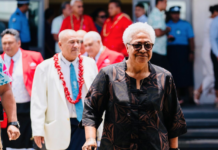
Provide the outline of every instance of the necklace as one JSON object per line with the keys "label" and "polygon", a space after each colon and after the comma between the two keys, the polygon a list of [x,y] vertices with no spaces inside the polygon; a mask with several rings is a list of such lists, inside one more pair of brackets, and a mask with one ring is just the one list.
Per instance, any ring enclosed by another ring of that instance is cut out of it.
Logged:
{"label": "necklace", "polygon": [[66,99],[72,104],[75,104],[79,102],[81,98],[82,92],[82,87],[84,83],[83,74],[84,72],[82,71],[84,71],[82,62],[83,60],[82,56],[81,55],[81,54],[78,55],[79,59],[79,82],[78,80],[79,84],[79,92],[77,97],[75,101],[70,97],[70,93],[66,85],[66,81],[64,79],[63,73],[61,71],[61,67],[59,63],[58,54],[55,54],[54,57],[54,63],[55,67],[57,70],[60,80],[62,80],[62,84],[64,88],[64,91]]}
{"label": "necklace", "polygon": [[117,24],[124,15],[125,14],[121,14],[113,24],[111,27],[109,32],[108,33],[106,32],[107,24],[110,20],[109,18],[107,19],[105,24],[103,28],[103,36],[106,37],[110,34],[111,29]]}
{"label": "necklace", "polygon": [[[73,16],[72,14],[70,17],[71,23],[71,27],[73,31],[74,29]],[[82,16],[80,23],[80,30],[81,30],[83,25],[84,19]]]}

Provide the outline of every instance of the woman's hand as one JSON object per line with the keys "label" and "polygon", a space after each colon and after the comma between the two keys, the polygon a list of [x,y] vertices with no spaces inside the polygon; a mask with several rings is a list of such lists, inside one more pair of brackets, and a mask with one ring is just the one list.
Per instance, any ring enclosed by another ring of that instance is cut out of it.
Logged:
{"label": "woman's hand", "polygon": [[88,138],[82,148],[82,150],[92,150],[92,147],[94,147],[94,150],[97,150],[97,144],[96,139],[92,138],[89,138],[89,140]]}

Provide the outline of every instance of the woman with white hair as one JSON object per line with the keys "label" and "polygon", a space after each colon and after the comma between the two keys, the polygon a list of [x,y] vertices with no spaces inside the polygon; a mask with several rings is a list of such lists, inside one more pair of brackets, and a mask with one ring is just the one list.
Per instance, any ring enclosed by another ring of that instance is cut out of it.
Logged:
{"label": "woman with white hair", "polygon": [[178,150],[178,136],[179,136],[187,132],[186,123],[177,97],[175,85],[171,73],[162,68],[152,64],[149,62],[152,56],[152,50],[155,40],[155,33],[152,27],[146,23],[136,23],[129,26],[125,31],[123,35],[123,40],[130,58],[125,62],[123,62],[106,67],[102,69],[94,81],[85,99],[83,117],[81,125],[85,127],[86,141],[83,147],[83,150],[89,150],[93,147],[97,148],[96,141],[96,131],[102,120],[102,115],[105,110],[105,117],[103,133],[101,141],[100,150],[124,149],[133,150]]}

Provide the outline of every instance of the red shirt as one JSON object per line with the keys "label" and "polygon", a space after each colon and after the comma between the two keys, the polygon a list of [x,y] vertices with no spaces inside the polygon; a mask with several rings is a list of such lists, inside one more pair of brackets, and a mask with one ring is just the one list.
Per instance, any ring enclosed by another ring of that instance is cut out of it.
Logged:
{"label": "red shirt", "polygon": [[[41,53],[27,50],[24,50],[20,48],[21,49],[22,57],[23,74],[24,83],[27,90],[30,96],[31,96],[32,87],[34,75],[36,68],[43,60]],[[1,56],[4,61],[4,52]],[[13,81],[12,82],[13,84]]]}
{"label": "red shirt", "polygon": [[117,14],[113,19],[111,17],[106,20],[103,26],[101,34],[102,38],[103,44],[104,45],[110,49],[111,49],[123,54],[124,56],[128,56],[127,51],[124,44],[123,43],[122,37],[125,30],[128,26],[132,24],[132,21],[126,17],[127,16],[123,13],[119,13],[121,14]]}
{"label": "red shirt", "polygon": [[[73,25],[74,29],[73,30],[77,31],[81,29],[80,28],[82,19],[83,16],[83,19],[82,30],[87,31],[85,32],[94,31],[98,32],[97,31],[97,30],[91,17],[87,15],[83,15],[79,20],[73,15]],[[63,30],[68,29],[72,29],[71,23],[71,16],[66,17],[63,21],[62,24],[60,31],[61,32]]]}
{"label": "red shirt", "polygon": [[101,54],[97,62],[98,71],[102,70],[100,69],[102,68],[112,64],[118,63],[123,61],[124,60],[124,56],[120,53],[110,50],[106,47],[105,47],[103,52]]}

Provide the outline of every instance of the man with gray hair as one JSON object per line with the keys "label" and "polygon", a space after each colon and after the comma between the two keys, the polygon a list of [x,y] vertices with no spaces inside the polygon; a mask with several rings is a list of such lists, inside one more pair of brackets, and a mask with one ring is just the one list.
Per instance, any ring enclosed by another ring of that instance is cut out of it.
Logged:
{"label": "man with gray hair", "polygon": [[20,48],[21,44],[19,32],[13,29],[6,29],[1,33],[2,41],[1,40],[4,53],[1,56],[5,63],[7,68],[9,68],[9,73],[13,80],[11,84],[14,97],[16,102],[17,108],[17,116],[20,123],[20,130],[21,134],[20,138],[16,141],[10,141],[8,137],[7,130],[5,129],[2,130],[2,138],[5,148],[23,148],[27,149],[29,148],[33,148],[33,144],[31,139],[32,135],[31,129],[30,112],[30,100],[32,88],[32,84],[35,70],[38,64],[40,64],[43,60],[42,55],[38,52],[24,50]]}
{"label": "man with gray hair", "polygon": [[100,69],[109,65],[121,62],[124,60],[124,56],[120,53],[113,51],[109,49],[102,44],[101,35],[100,37],[99,33],[92,31],[90,31],[85,35],[83,40],[85,49],[88,54],[88,56],[93,58],[95,60],[99,71],[102,70]]}
{"label": "man with gray hair", "polygon": [[81,0],[71,0],[70,4],[72,9],[72,14],[66,18],[64,20],[61,27],[60,32],[66,29],[71,29],[75,31],[81,30],[85,30],[86,32],[93,31],[97,31],[97,30],[91,17],[87,15],[83,15],[83,1]]}

